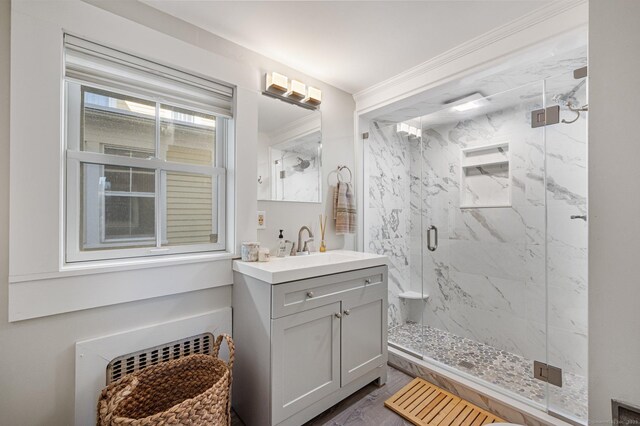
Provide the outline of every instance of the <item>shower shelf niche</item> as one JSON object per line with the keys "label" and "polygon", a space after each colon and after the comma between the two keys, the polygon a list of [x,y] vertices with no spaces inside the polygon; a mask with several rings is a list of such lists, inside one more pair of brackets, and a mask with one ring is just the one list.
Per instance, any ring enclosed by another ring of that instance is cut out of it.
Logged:
{"label": "shower shelf niche", "polygon": [[476,208],[511,207],[511,178],[509,142],[503,142],[461,149],[461,178],[460,209]]}

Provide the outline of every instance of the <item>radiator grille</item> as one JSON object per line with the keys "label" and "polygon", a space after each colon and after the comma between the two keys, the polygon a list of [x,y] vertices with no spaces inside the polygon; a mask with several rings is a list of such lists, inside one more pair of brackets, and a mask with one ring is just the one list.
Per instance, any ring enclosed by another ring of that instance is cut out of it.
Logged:
{"label": "radiator grille", "polygon": [[204,354],[211,355],[213,351],[214,337],[212,333],[205,333],[160,345],[120,356],[115,358],[108,364],[106,372],[106,384],[108,385],[112,382],[117,380],[127,374],[141,370],[145,367],[176,359],[193,354]]}
{"label": "radiator grille", "polygon": [[640,425],[640,406],[635,406],[631,404],[624,402],[616,400],[612,400],[612,404],[613,424],[616,425],[626,426],[627,425]]}

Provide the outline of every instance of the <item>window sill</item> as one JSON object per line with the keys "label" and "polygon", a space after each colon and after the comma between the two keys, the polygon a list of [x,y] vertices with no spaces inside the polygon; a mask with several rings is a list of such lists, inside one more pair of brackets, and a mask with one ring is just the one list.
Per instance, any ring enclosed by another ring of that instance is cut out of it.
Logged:
{"label": "window sill", "polygon": [[169,266],[226,260],[230,260],[237,256],[228,252],[217,252],[215,253],[201,253],[158,256],[151,256],[138,258],[85,262],[67,263],[62,265],[59,271],[55,272],[23,275],[9,277],[9,282],[14,283],[34,281],[77,276],[115,272]]}
{"label": "window sill", "polygon": [[9,321],[12,322],[94,308],[155,298],[193,291],[231,285],[233,281],[231,261],[234,256],[229,252],[165,256],[160,257],[107,261],[65,265],[55,272],[16,276],[9,276]]}

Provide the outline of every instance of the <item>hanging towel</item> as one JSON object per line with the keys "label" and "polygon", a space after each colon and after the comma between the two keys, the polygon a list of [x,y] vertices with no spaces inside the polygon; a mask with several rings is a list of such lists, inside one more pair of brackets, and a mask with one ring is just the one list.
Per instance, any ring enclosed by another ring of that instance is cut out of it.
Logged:
{"label": "hanging towel", "polygon": [[352,234],[356,232],[356,214],[355,199],[351,183],[339,182],[334,189],[334,205],[333,209],[334,213],[334,217],[336,224],[336,234]]}

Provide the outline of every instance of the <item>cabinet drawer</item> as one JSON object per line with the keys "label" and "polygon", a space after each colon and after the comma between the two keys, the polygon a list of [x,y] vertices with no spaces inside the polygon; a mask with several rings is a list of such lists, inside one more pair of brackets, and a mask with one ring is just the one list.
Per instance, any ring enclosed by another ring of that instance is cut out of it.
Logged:
{"label": "cabinet drawer", "polygon": [[321,306],[341,300],[346,292],[359,289],[376,288],[383,286],[384,278],[387,266],[381,266],[309,279],[274,285],[272,287],[272,318],[277,318]]}

